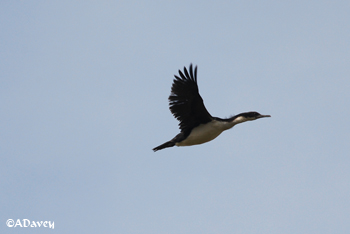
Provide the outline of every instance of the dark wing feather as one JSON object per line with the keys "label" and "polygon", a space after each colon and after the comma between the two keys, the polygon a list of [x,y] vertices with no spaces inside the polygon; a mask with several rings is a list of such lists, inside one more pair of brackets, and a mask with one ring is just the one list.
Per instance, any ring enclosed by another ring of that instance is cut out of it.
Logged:
{"label": "dark wing feather", "polygon": [[179,126],[182,133],[189,134],[192,129],[197,126],[211,121],[212,117],[207,110],[204,105],[203,100],[200,95],[198,90],[197,81],[197,68],[196,66],[193,74],[192,63],[189,68],[189,73],[184,66],[184,74],[179,70],[180,77],[175,75],[175,78],[172,85],[171,92],[169,99],[170,110],[176,119],[180,120]]}

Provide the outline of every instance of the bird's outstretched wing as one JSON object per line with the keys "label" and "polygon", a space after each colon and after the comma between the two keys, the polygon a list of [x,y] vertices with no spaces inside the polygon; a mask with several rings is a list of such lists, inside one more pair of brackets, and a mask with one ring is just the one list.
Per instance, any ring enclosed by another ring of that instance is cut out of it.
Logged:
{"label": "bird's outstretched wing", "polygon": [[170,110],[176,119],[180,120],[179,126],[182,133],[189,134],[192,129],[197,126],[211,121],[212,117],[205,107],[202,99],[199,93],[197,83],[197,65],[195,68],[193,73],[192,63],[189,68],[189,73],[184,66],[184,74],[179,70],[180,77],[175,75],[175,78],[172,85],[171,92],[169,99]]}

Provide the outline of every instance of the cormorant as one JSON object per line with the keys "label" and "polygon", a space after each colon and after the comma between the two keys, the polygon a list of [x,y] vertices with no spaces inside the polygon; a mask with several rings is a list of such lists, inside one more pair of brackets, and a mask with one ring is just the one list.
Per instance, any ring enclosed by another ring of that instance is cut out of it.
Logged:
{"label": "cormorant", "polygon": [[190,64],[189,73],[184,66],[184,73],[179,70],[179,76],[174,75],[175,77],[172,84],[171,93],[169,97],[169,101],[170,111],[179,122],[179,127],[181,132],[172,139],[154,148],[153,151],[157,151],[168,147],[179,146],[190,146],[205,143],[214,139],[222,133],[222,132],[231,128],[235,125],[243,122],[250,121],[265,117],[272,117],[269,115],[263,115],[256,112],[245,112],[226,119],[211,116],[204,105],[203,100],[199,94],[197,82],[197,65],[193,72],[192,64]]}

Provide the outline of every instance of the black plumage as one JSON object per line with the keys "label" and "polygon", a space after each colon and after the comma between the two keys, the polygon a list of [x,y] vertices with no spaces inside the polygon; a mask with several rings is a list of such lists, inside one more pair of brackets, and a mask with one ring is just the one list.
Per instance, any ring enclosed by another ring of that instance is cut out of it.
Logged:
{"label": "black plumage", "polygon": [[199,93],[197,82],[197,65],[193,71],[192,63],[189,68],[189,73],[184,66],[184,74],[179,70],[180,77],[175,75],[174,74],[175,78],[172,85],[171,92],[169,98],[170,111],[179,122],[179,126],[181,131],[186,135],[188,135],[192,129],[198,126],[198,125],[207,123],[211,121],[212,117],[209,113],[205,107],[202,99]]}

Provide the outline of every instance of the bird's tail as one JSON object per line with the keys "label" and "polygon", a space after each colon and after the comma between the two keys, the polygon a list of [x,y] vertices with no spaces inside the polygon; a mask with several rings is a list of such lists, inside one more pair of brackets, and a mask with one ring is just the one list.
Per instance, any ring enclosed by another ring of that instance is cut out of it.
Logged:
{"label": "bird's tail", "polygon": [[162,149],[175,146],[175,142],[171,140],[171,141],[166,142],[154,148],[153,151],[155,152]]}

